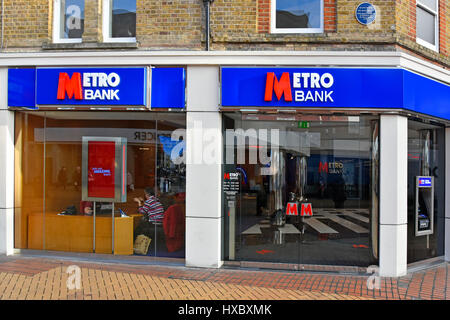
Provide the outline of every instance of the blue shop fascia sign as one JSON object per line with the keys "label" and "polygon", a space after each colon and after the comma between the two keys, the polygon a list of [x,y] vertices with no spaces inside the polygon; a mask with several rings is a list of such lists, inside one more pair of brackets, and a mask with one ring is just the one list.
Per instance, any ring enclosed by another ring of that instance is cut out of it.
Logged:
{"label": "blue shop fascia sign", "polygon": [[450,120],[450,86],[400,68],[290,68],[278,67],[274,68],[266,67],[262,68],[254,67],[243,68],[239,67],[222,67],[221,72],[222,88],[221,107],[283,107],[365,108],[405,109],[445,119]]}
{"label": "blue shop fascia sign", "polygon": [[105,106],[113,108],[120,107],[185,108],[185,68],[151,68],[146,67],[102,68],[92,68],[20,68],[8,70],[8,106],[32,108],[59,106],[88,107]]}

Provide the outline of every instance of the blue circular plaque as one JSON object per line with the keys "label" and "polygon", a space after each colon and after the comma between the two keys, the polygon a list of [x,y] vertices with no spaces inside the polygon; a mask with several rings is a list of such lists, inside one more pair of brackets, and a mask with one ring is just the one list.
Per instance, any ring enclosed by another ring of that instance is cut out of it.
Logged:
{"label": "blue circular plaque", "polygon": [[368,25],[374,22],[376,17],[376,10],[374,6],[372,4],[365,2],[366,3],[361,3],[356,9],[355,13],[357,21],[362,24],[364,25]]}

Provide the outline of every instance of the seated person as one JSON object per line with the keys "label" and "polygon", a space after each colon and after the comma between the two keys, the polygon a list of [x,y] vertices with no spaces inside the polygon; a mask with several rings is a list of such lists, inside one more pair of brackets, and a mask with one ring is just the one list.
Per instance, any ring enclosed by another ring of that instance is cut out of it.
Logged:
{"label": "seated person", "polygon": [[145,201],[141,198],[134,198],[134,201],[138,203],[138,212],[143,215],[142,219],[136,228],[134,235],[134,240],[138,235],[143,234],[153,239],[154,237],[154,223],[163,222],[164,210],[162,205],[156,197],[152,188],[147,187],[144,189]]}
{"label": "seated person", "polygon": [[185,193],[178,193],[175,199],[175,203],[168,208],[164,214],[163,223],[164,234],[165,234],[166,245],[168,252],[172,252],[177,251],[183,248],[184,243],[185,239]]}
{"label": "seated person", "polygon": [[164,214],[164,209],[158,198],[156,198],[155,194],[152,188],[147,187],[144,189],[145,201],[141,198],[134,198],[134,201],[138,203],[138,210],[148,221],[153,222],[162,222]]}
{"label": "seated person", "polygon": [[80,213],[83,214],[88,215],[92,215],[93,213],[93,202],[87,201],[81,201],[80,204]]}

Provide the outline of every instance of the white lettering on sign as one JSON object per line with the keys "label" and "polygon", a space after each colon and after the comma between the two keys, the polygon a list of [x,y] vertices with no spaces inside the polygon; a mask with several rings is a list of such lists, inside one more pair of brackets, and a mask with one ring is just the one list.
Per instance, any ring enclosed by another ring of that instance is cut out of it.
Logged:
{"label": "white lettering on sign", "polygon": [[293,88],[307,88],[318,89],[323,88],[328,89],[334,84],[334,80],[333,76],[329,73],[325,73],[321,75],[318,73],[293,73]]}
{"label": "white lettering on sign", "polygon": [[[329,73],[320,74],[318,73],[292,73],[292,87],[295,89],[301,89],[299,88],[308,89],[328,89],[332,87],[334,83],[334,77]],[[334,91],[322,90],[294,90],[294,100],[297,102],[334,102],[332,95]]]}
{"label": "white lettering on sign", "polygon": [[83,78],[84,98],[86,100],[120,100],[118,93],[119,93],[119,90],[109,89],[85,89],[88,88],[114,88],[119,85],[121,80],[119,75],[113,72],[109,74],[103,73],[84,73]]}
{"label": "white lettering on sign", "polygon": [[329,102],[334,102],[334,101],[331,95],[332,95],[333,91],[306,91],[299,90],[295,91],[295,101],[300,102],[309,102],[307,101],[316,102],[326,102],[331,101]]}
{"label": "white lettering on sign", "polygon": [[119,90],[114,90],[110,89],[106,90],[99,90],[101,89],[94,90],[88,89],[84,91],[84,96],[85,100],[97,100],[95,99],[104,100],[120,100],[118,93]]}

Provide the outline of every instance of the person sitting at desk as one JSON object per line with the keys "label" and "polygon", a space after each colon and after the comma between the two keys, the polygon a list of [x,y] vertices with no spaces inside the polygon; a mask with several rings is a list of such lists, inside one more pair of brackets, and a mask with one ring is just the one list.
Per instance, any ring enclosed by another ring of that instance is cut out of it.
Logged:
{"label": "person sitting at desk", "polygon": [[145,197],[145,201],[141,198],[134,198],[134,201],[138,203],[138,211],[151,222],[162,222],[164,214],[164,209],[158,198],[153,194],[155,194],[152,188],[146,187],[144,190]]}
{"label": "person sitting at desk", "polygon": [[143,234],[153,239],[154,237],[154,222],[158,223],[163,221],[164,209],[162,205],[156,197],[152,188],[146,187],[144,190],[146,200],[145,201],[141,198],[134,198],[134,201],[138,203],[138,212],[143,215],[143,217],[138,225],[135,230],[134,235],[134,240],[138,235]]}

